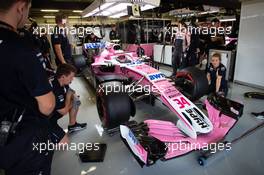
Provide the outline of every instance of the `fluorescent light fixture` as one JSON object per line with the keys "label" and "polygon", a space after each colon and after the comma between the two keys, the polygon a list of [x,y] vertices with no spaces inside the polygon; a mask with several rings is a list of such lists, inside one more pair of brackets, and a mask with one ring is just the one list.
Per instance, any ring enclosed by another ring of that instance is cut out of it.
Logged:
{"label": "fluorescent light fixture", "polygon": [[[117,17],[121,14],[123,14],[124,17],[124,12],[127,16],[127,6],[132,6],[132,1],[128,0],[100,0],[96,1],[95,1],[91,4],[84,10],[83,9],[82,15],[83,17],[96,16],[113,16]],[[141,11],[145,11],[159,6],[160,2],[160,0],[141,0],[139,1],[134,1],[137,3],[141,6]]]}
{"label": "fluorescent light fixture", "polygon": [[42,9],[39,11],[44,12],[59,12],[59,10],[51,9]]}
{"label": "fluorescent light fixture", "polygon": [[69,19],[80,19],[82,17],[80,16],[68,16]]}
{"label": "fluorescent light fixture", "polygon": [[234,18],[230,19],[220,19],[220,22],[227,22],[236,21],[236,19]]}
{"label": "fluorescent light fixture", "polygon": [[128,15],[127,12],[120,12],[122,13],[118,13],[109,17],[113,18],[120,18],[120,17]]}
{"label": "fluorescent light fixture", "polygon": [[218,11],[209,11],[208,13],[211,14],[220,12]]}
{"label": "fluorescent light fixture", "polygon": [[109,7],[111,6],[107,6],[110,8],[103,8],[103,10],[101,10],[101,12],[96,13],[95,16],[111,16],[118,13],[125,11],[126,11],[127,7],[128,6],[132,4],[130,3],[119,3],[115,5],[111,4],[114,6]]}
{"label": "fluorescent light fixture", "polygon": [[55,19],[55,16],[43,16],[43,18],[48,18]]}
{"label": "fluorescent light fixture", "polygon": [[147,4],[146,5],[142,5],[141,7],[141,11],[144,11],[155,8],[155,6]]}
{"label": "fluorescent light fixture", "polygon": [[[106,16],[110,15],[106,12],[103,11],[115,3],[106,3],[100,6],[100,10],[99,11],[99,7],[94,10],[83,17],[95,16],[93,15],[98,16]],[[101,11],[102,14],[102,10],[104,13],[107,13],[107,15],[103,15],[97,12]]]}
{"label": "fluorescent light fixture", "polygon": [[112,14],[112,13],[106,10],[105,10],[101,12],[96,14],[95,16],[108,16]]}
{"label": "fluorescent light fixture", "polygon": [[206,12],[201,12],[198,14],[203,15],[208,14],[207,10]]}
{"label": "fluorescent light fixture", "polygon": [[84,16],[85,17],[87,17],[92,16],[98,12],[99,12],[99,8],[96,8],[96,9]]}
{"label": "fluorescent light fixture", "polygon": [[106,10],[113,12],[114,13],[120,11],[126,10],[128,8],[126,7],[130,5],[131,7],[131,3],[120,3],[116,5],[112,7],[111,7],[108,9]]}
{"label": "fluorescent light fixture", "polygon": [[200,12],[199,15],[204,15],[209,14],[218,13],[220,11],[206,11],[204,12]]}
{"label": "fluorescent light fixture", "polygon": [[74,10],[71,12],[76,13],[82,13],[84,11],[80,10]]}

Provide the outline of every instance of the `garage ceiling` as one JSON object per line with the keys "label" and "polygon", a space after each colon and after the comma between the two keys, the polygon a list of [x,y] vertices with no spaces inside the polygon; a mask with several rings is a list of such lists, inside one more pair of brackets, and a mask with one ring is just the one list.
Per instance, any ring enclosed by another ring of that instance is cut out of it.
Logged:
{"label": "garage ceiling", "polygon": [[[45,15],[54,15],[54,13],[46,13],[40,12],[40,9],[58,9],[62,12],[69,16],[72,15],[77,15],[71,12],[74,10],[83,10],[93,2],[95,0],[40,0],[36,1],[36,0],[32,2],[32,6],[31,15],[33,17],[39,17]],[[155,9],[155,12],[163,13],[167,12],[171,10],[178,9],[186,7],[197,8],[202,5],[209,5],[223,7],[232,9],[236,8],[240,8],[240,4],[239,0],[186,0],[161,0],[161,4],[160,7]]]}

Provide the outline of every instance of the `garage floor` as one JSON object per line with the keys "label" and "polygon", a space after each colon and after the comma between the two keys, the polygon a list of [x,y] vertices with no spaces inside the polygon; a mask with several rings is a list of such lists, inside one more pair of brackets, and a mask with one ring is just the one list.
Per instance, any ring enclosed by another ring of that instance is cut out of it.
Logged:
{"label": "garage floor", "polygon": [[[96,142],[107,143],[108,148],[106,154],[105,159],[103,163],[81,163],[75,151],[60,151],[55,153],[52,168],[52,175],[80,175],[82,171],[89,171],[88,175],[101,175],[105,174],[110,175],[129,175],[142,174],[146,175],[159,174],[171,174],[220,175],[232,175],[236,174],[245,175],[249,174],[260,175],[264,175],[264,154],[263,150],[264,142],[264,129],[259,130],[253,134],[232,147],[232,151],[218,154],[209,163],[208,167],[200,167],[196,160],[197,156],[197,152],[193,152],[185,156],[164,162],[158,161],[154,166],[141,168],[122,141],[118,134],[111,137],[103,133],[101,137],[97,129],[100,125],[95,102],[95,94],[83,78],[76,78],[71,87],[76,90],[81,96],[82,104],[78,118],[80,122],[87,122],[89,127],[85,130],[69,136],[71,142],[78,143],[91,143]],[[239,85],[231,85],[230,93],[229,97],[235,100],[245,103],[244,115],[229,135],[229,140],[238,136],[247,130],[261,122],[261,121],[251,116],[249,112],[260,112],[264,110],[264,101],[251,99],[247,99],[243,98],[243,92],[252,91],[257,90],[251,88]],[[135,120],[142,121],[145,119],[160,119],[173,121],[174,115],[159,102],[157,102],[154,108],[149,105],[142,102],[137,102],[137,112]],[[67,116],[58,121],[63,128],[67,128],[68,120]]]}

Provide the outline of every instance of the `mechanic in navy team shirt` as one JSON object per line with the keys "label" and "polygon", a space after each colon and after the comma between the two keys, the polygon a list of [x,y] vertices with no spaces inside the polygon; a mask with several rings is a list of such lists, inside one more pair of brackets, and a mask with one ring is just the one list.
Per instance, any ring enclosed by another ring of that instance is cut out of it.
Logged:
{"label": "mechanic in navy team shirt", "polygon": [[66,16],[60,14],[56,16],[55,20],[57,25],[55,28],[54,32],[51,36],[51,40],[53,49],[55,54],[55,61],[57,65],[58,66],[65,63],[72,63],[72,55],[71,46],[68,39],[66,30],[65,26],[66,27],[67,20]]}
{"label": "mechanic in navy team shirt", "polygon": [[226,96],[228,91],[227,81],[225,77],[226,77],[226,68],[221,62],[221,56],[219,53],[215,53],[212,57],[211,62],[207,70],[207,77],[209,84],[209,93],[218,93],[218,94]]}
{"label": "mechanic in navy team shirt", "polygon": [[50,81],[56,100],[55,110],[52,116],[50,122],[51,120],[52,128],[53,142],[58,143],[68,143],[68,138],[63,129],[58,125],[57,121],[64,116],[69,113],[69,120],[68,133],[70,133],[81,130],[86,128],[87,123],[77,123],[76,120],[79,107],[81,103],[78,96],[77,95],[74,90],[72,90],[69,86],[73,80],[74,77],[77,71],[75,67],[69,64],[62,64],[58,66],[54,79]]}
{"label": "mechanic in navy team shirt", "polygon": [[[31,6],[31,0],[0,0],[0,58],[1,64],[0,75],[0,80],[1,84],[0,89],[0,138],[1,142],[0,149],[0,169],[4,169],[6,175],[31,175],[36,174],[49,175],[52,159],[53,152],[46,150],[41,153],[34,148],[33,144],[47,143],[49,139],[49,118],[54,109],[55,103],[55,98],[44,70],[41,65],[37,55],[39,54],[36,50],[32,49],[28,42],[19,35],[17,29],[23,27],[28,17],[29,10]],[[3,134],[9,132],[9,136],[4,139]],[[12,127],[10,123],[14,123]],[[2,126],[6,126],[4,130]],[[7,128],[13,128],[11,130]]]}

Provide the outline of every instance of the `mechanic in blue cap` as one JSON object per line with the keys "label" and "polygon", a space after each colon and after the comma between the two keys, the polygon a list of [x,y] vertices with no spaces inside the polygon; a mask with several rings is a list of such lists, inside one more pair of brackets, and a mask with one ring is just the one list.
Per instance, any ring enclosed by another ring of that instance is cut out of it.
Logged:
{"label": "mechanic in blue cap", "polygon": [[45,72],[41,65],[37,55],[39,55],[18,33],[18,28],[22,28],[27,20],[31,4],[31,0],[0,0],[0,58],[1,64],[0,75],[1,73],[0,82],[1,82],[0,91],[0,169],[4,169],[6,175],[25,175],[36,174],[49,175],[52,159],[53,151],[46,150],[41,153],[34,145],[45,143],[49,140],[49,117],[53,110],[55,105],[55,98]]}
{"label": "mechanic in blue cap", "polygon": [[212,57],[211,62],[207,70],[207,77],[209,84],[209,93],[218,93],[218,94],[226,96],[228,92],[228,89],[226,77],[226,68],[221,62],[221,55],[218,53],[216,53],[212,55]]}

